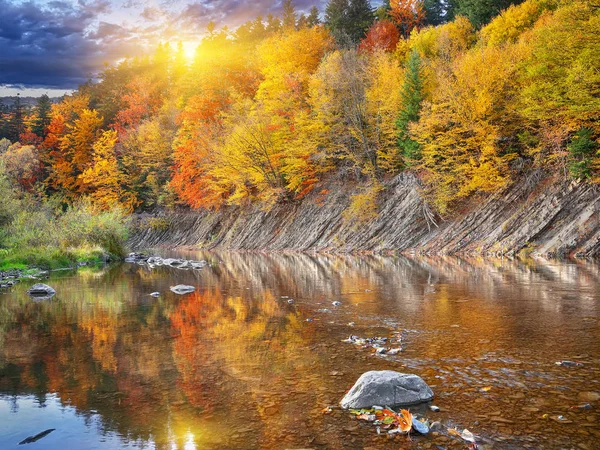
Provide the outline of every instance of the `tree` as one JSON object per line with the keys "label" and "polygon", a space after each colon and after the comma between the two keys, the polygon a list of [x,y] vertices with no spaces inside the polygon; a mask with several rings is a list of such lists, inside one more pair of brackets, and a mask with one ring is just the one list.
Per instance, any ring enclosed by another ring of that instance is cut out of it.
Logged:
{"label": "tree", "polygon": [[157,112],[163,100],[160,90],[160,86],[153,81],[149,76],[141,76],[133,79],[126,87],[126,92],[123,96],[122,100],[123,104],[115,119],[113,126],[121,135],[125,135],[128,131],[136,128],[143,120],[152,116]]}
{"label": "tree", "polygon": [[71,198],[86,192],[86,186],[79,176],[88,166],[92,159],[92,147],[97,138],[104,120],[96,110],[89,109],[89,97],[81,95],[67,97],[60,103],[52,106],[52,119],[43,145],[45,152],[42,159],[48,166],[49,174],[48,181],[51,187],[64,193]]}
{"label": "tree", "polygon": [[40,180],[42,172],[42,167],[37,150],[33,145],[23,145],[19,143],[14,143],[0,157],[5,168],[6,174],[24,190],[33,193],[36,182]]}
{"label": "tree", "polygon": [[279,18],[269,13],[267,16],[267,23],[266,30],[267,34],[271,35],[277,33],[281,28],[281,22]]}
{"label": "tree", "polygon": [[297,23],[297,16],[293,2],[293,0],[284,0],[283,5],[282,24],[284,29],[289,31],[296,29]]}
{"label": "tree", "polygon": [[176,136],[177,128],[175,121],[177,113],[173,105],[165,105],[156,115],[143,121],[135,130],[131,130],[121,143],[121,163],[123,167],[123,171],[127,173],[128,184],[146,209],[160,205],[164,206],[166,202],[170,200],[166,187],[172,175],[173,155],[173,142]]}
{"label": "tree", "polygon": [[395,50],[400,38],[398,30],[394,23],[389,20],[382,20],[375,22],[365,37],[361,42],[359,46],[359,50],[362,51],[374,52],[380,50],[388,52],[392,52]]}
{"label": "tree", "polygon": [[510,162],[519,156],[515,141],[509,137],[515,136],[524,125],[512,104],[518,91],[517,73],[526,52],[522,45],[510,45],[505,47],[483,47],[466,53],[452,62],[437,74],[436,89],[421,110],[419,121],[409,126],[410,136],[420,144],[421,160],[416,165],[427,187],[426,195],[441,214],[448,213],[456,202],[474,194],[494,192],[506,186],[511,180]]}
{"label": "tree", "polygon": [[33,132],[40,137],[44,138],[46,134],[46,129],[50,123],[51,119],[51,108],[52,104],[47,94],[43,94],[37,101],[36,112],[36,119],[32,129]]}
{"label": "tree", "polygon": [[307,26],[309,27],[313,27],[318,25],[321,23],[319,9],[315,6],[313,6],[310,10],[309,14],[307,18]]}
{"label": "tree", "polygon": [[377,179],[381,174],[382,165],[387,169],[395,151],[395,138],[394,119],[400,106],[399,92],[393,88],[401,82],[401,70],[396,61],[391,55],[383,52],[376,52],[372,55],[359,54],[356,50],[344,50],[332,53],[325,58],[311,80],[309,101],[312,109],[314,125],[311,129],[310,137],[313,148],[321,148],[327,158],[332,159],[351,168],[357,175]]}
{"label": "tree", "polygon": [[390,20],[391,18],[390,14],[389,14],[391,9],[390,0],[384,0],[382,4],[376,9],[375,14],[377,20]]}
{"label": "tree", "polygon": [[398,131],[398,146],[403,157],[397,161],[404,161],[405,165],[410,167],[421,159],[419,143],[413,140],[410,135],[410,123],[416,123],[419,119],[419,114],[424,97],[423,80],[421,65],[421,60],[418,52],[414,49],[410,54],[407,62],[404,83],[401,90],[402,104],[402,108],[397,119],[396,124]]}
{"label": "tree", "polygon": [[325,23],[327,27],[338,42],[348,38],[349,19],[348,16],[350,4],[349,5],[349,0],[330,0],[325,9]]}
{"label": "tree", "polygon": [[123,187],[126,180],[125,174],[120,170],[118,161],[115,152],[115,147],[118,137],[116,130],[109,130],[103,132],[93,146],[93,157],[90,165],[79,177],[90,193],[89,195],[96,206],[103,210],[108,210],[112,209],[116,206],[121,205],[127,212],[132,212],[137,203],[135,197]]}
{"label": "tree", "polygon": [[423,0],[423,7],[425,15],[425,23],[429,25],[437,26],[447,21],[448,15],[447,4],[447,0]]}
{"label": "tree", "polygon": [[390,15],[399,28],[401,33],[405,38],[410,36],[413,29],[421,27],[425,22],[425,11],[423,5],[423,0],[391,0],[390,4],[391,6]]}
{"label": "tree", "polygon": [[368,0],[350,0],[350,8],[348,14],[348,18],[351,25],[349,32],[352,42],[357,43],[361,41],[371,26],[374,20],[373,8]]}
{"label": "tree", "polygon": [[258,53],[261,59],[263,80],[259,87],[256,97],[263,105],[265,109],[276,115],[291,118],[301,108],[305,106],[309,78],[316,69],[325,53],[332,48],[332,41],[328,31],[320,27],[308,28],[282,35],[273,36],[262,43],[258,48]]}
{"label": "tree", "polygon": [[373,22],[374,16],[372,8],[368,0],[330,0],[326,7],[325,16],[325,22],[328,28],[332,33],[338,43],[342,45],[355,45],[359,43]]}
{"label": "tree", "polygon": [[567,147],[569,154],[569,171],[572,177],[578,179],[589,179],[593,177],[595,168],[593,163],[597,155],[600,145],[594,140],[593,131],[587,128],[582,128],[575,134]]}
{"label": "tree", "polygon": [[303,14],[301,14],[298,19],[297,25],[297,29],[299,29],[306,28],[308,25],[307,17]]}
{"label": "tree", "polygon": [[18,141],[20,137],[24,130],[23,106],[22,105],[20,96],[18,92],[14,103],[11,108],[9,123],[9,139],[14,142]]}
{"label": "tree", "polygon": [[456,0],[455,15],[465,15],[477,29],[486,24],[503,10],[507,8],[511,5],[520,3],[524,0]]}

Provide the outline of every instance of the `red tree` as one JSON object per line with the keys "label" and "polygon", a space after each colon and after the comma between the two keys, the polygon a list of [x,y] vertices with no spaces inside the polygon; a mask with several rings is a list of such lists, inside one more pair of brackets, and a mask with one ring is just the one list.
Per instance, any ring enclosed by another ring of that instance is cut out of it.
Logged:
{"label": "red tree", "polygon": [[399,28],[404,37],[408,37],[414,28],[418,28],[424,24],[425,20],[425,10],[422,0],[391,0],[390,5],[391,9],[390,14],[392,18]]}
{"label": "red tree", "polygon": [[389,20],[382,20],[374,23],[360,44],[359,51],[364,52],[373,52],[378,50],[382,50],[388,52],[392,52],[395,50],[400,38],[399,32],[394,23]]}

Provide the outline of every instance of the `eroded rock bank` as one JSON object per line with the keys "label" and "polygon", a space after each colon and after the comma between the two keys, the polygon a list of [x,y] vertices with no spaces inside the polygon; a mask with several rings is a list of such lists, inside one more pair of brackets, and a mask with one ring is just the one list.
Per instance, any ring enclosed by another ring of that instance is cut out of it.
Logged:
{"label": "eroded rock bank", "polygon": [[388,181],[381,197],[378,218],[359,225],[346,220],[343,215],[353,193],[343,181],[327,183],[327,196],[316,192],[300,201],[276,206],[268,212],[257,206],[249,208],[232,207],[215,212],[180,212],[138,216],[136,231],[128,244],[135,249],[163,246],[187,246],[236,250],[347,252],[410,252],[433,255],[440,254],[479,254],[512,255],[521,252],[550,256],[600,257],[600,189],[590,184],[545,176],[540,172],[533,172],[503,191],[485,198],[474,198],[451,218],[435,218],[436,225],[432,224],[416,178],[410,174],[402,174]]}

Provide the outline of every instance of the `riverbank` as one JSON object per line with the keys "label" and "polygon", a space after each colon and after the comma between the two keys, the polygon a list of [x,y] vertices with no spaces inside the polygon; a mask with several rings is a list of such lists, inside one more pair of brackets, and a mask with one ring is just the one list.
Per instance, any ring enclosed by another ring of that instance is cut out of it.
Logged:
{"label": "riverbank", "polygon": [[595,186],[534,171],[523,177],[504,190],[487,197],[470,198],[453,216],[441,217],[432,213],[424,199],[417,178],[410,174],[401,174],[385,182],[378,200],[378,215],[364,222],[350,220],[346,214],[351,202],[351,197],[361,191],[359,186],[349,190],[344,180],[330,181],[300,201],[278,205],[267,211],[257,206],[244,208],[224,208],[216,212],[183,212],[136,216],[128,246],[133,250],[165,246],[209,249],[351,253],[395,253],[437,255],[459,254],[501,256],[600,257],[600,192]]}
{"label": "riverbank", "polygon": [[56,249],[43,249],[30,248],[9,254],[0,260],[0,272],[8,272],[17,271],[24,273],[30,270],[55,270],[69,268],[74,268],[83,265],[99,264],[119,258],[116,256],[110,255],[99,248],[87,249],[83,248],[63,251]]}

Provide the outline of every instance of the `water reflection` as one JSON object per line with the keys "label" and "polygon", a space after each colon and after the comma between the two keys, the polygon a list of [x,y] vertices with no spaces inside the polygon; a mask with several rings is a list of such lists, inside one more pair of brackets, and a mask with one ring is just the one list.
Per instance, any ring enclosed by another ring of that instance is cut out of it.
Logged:
{"label": "water reflection", "polygon": [[[368,256],[360,257],[284,254],[280,255],[178,252],[171,255],[210,261],[200,272],[127,265],[55,275],[49,282],[58,293],[51,301],[33,303],[26,294],[27,282],[0,296],[0,448],[16,448],[21,440],[51,427],[58,430],[30,447],[51,448],[96,448],[145,447],[162,449],[217,448],[387,448],[388,440],[360,427],[343,412],[323,416],[322,407],[336,403],[364,370],[389,369],[419,373],[433,388],[443,412],[432,415],[432,419],[461,425],[487,437],[491,447],[561,448],[578,444],[592,448],[600,436],[597,409],[579,412],[568,408],[578,404],[580,391],[600,391],[600,296],[600,266],[587,262],[569,263],[445,258],[417,259]],[[402,330],[406,348],[400,356],[382,357],[340,341],[348,335],[383,335]],[[409,444],[401,438],[395,445],[418,448],[438,444],[462,449],[462,444],[420,438]],[[193,294],[178,296],[168,289],[179,283],[198,287]],[[553,364],[566,358],[584,361],[584,367],[569,369]],[[566,425],[541,417],[563,414],[574,423]],[[159,290],[158,300],[148,295]]]}

